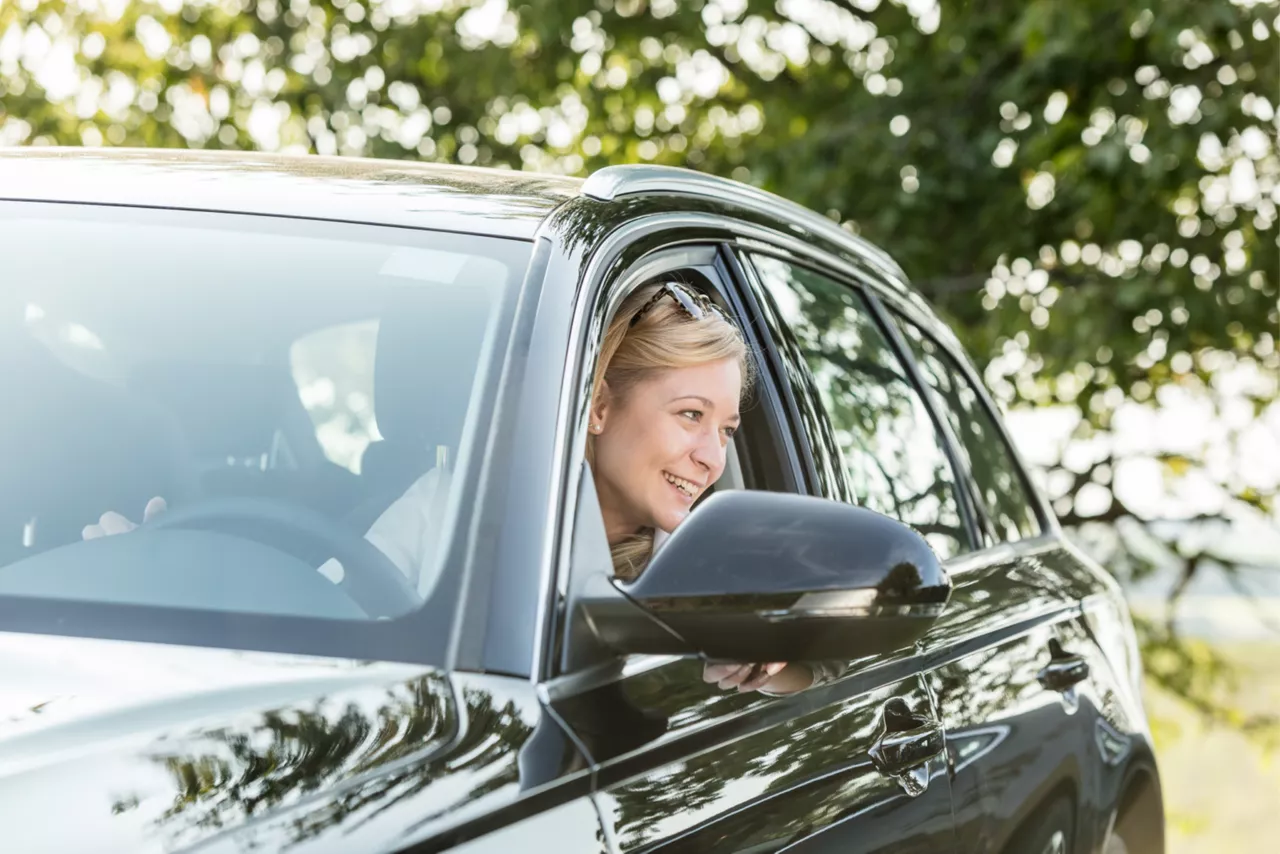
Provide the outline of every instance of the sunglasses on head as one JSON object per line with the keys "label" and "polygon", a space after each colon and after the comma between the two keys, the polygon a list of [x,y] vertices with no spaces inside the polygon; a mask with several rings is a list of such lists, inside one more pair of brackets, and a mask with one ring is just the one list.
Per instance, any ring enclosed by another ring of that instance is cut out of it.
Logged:
{"label": "sunglasses on head", "polygon": [[708,296],[689,287],[676,282],[663,283],[660,288],[631,319],[629,327],[634,327],[645,315],[665,297],[671,297],[685,314],[697,321],[714,314],[732,325],[733,321],[724,309],[712,302]]}

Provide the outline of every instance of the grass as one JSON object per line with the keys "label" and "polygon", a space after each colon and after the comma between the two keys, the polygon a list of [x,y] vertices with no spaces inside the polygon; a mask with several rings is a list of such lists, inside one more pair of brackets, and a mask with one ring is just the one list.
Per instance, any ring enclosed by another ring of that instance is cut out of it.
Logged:
{"label": "grass", "polygon": [[[1154,686],[1148,686],[1146,694],[1147,709],[1155,738],[1164,792],[1167,832],[1167,854],[1224,854],[1228,852],[1274,851],[1280,839],[1280,747],[1273,737],[1249,736],[1227,725],[1206,725],[1194,713]],[[1280,641],[1265,643],[1230,643],[1217,645],[1216,650],[1234,666],[1236,678],[1230,701],[1241,713],[1280,712]]]}

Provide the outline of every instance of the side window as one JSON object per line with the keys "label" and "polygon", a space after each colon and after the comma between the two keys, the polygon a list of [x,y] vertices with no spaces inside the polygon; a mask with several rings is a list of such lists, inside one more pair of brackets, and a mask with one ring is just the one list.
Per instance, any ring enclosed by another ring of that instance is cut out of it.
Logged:
{"label": "side window", "polygon": [[[819,394],[805,365],[804,356],[786,330],[786,321],[775,306],[765,296],[761,320],[765,328],[758,334],[766,334],[775,342],[782,356],[782,375],[778,380],[779,384],[786,383],[794,401],[800,425],[811,447],[818,494],[850,502],[854,501],[839,470],[840,450],[828,420],[818,405]],[[763,352],[758,345],[755,352]],[[768,375],[762,370],[762,377]]]}
{"label": "side window", "polygon": [[[849,492],[828,489],[829,497],[845,499],[908,523],[923,534],[937,553],[944,559],[967,550],[953,472],[925,404],[861,296],[852,289],[812,271],[766,256],[752,256],[751,260],[805,364],[791,368],[808,374],[829,419]],[[806,420],[805,427],[815,451],[827,443],[826,435],[813,435],[814,426]]]}
{"label": "side window", "polygon": [[927,382],[931,387],[960,444],[960,448],[999,541],[1012,541],[1038,535],[1041,530],[1017,463],[1013,458],[990,412],[959,366],[945,350],[915,325],[896,318]]}

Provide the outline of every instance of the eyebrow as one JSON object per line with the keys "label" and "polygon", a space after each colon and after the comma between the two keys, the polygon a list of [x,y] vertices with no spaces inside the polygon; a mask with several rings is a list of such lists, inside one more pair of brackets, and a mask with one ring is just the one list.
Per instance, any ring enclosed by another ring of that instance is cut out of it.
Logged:
{"label": "eyebrow", "polygon": [[[715,405],[713,401],[700,395],[681,395],[671,399],[670,403],[677,402],[683,400],[695,400],[700,402],[709,408],[714,409]],[[735,413],[728,418],[732,419],[741,420],[740,413]]]}

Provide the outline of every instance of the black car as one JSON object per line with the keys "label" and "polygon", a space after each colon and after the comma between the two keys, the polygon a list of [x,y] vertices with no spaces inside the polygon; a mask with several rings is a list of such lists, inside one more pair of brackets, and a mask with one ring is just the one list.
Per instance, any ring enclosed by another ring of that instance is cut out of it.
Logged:
{"label": "black car", "polygon": [[[502,171],[314,157],[43,149],[0,153],[0,762],[0,818],[4,851],[31,852],[680,852],[1163,852],[1161,791],[1144,713],[1134,631],[1118,585],[1068,541],[1011,447],[996,410],[959,345],[887,255],[817,214],[747,186],[678,169],[613,166],[583,181]],[[703,291],[741,322],[760,374],[720,483],[635,582],[614,580],[591,477],[585,477],[586,395],[603,324],[629,288],[668,275]],[[700,678],[706,660],[774,661],[835,660],[839,677],[788,697],[724,691]],[[378,542],[381,525],[411,531],[420,548],[402,555]],[[416,513],[388,519],[398,496],[425,488]]]}

